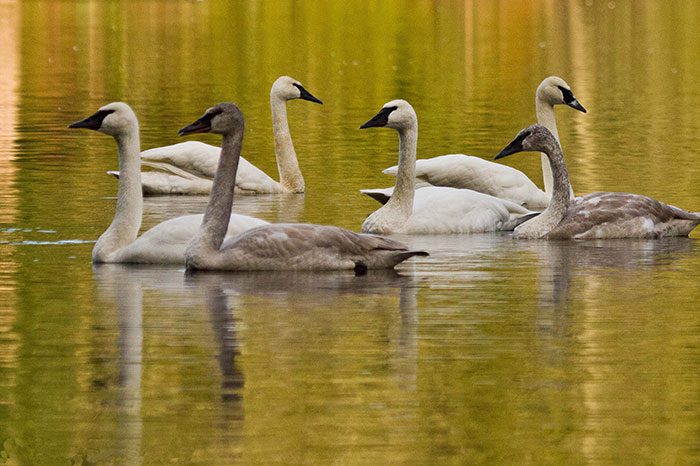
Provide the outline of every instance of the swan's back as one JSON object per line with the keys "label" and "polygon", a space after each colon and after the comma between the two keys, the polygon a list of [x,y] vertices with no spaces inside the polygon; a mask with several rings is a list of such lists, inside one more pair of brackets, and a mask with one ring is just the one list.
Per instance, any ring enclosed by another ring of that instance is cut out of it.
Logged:
{"label": "swan's back", "polygon": [[196,176],[212,179],[215,175],[218,164],[219,156],[221,148],[197,141],[187,141],[181,143],[155,148],[141,152],[142,161],[162,163],[167,163]]}
{"label": "swan's back", "polygon": [[[433,185],[474,190],[483,193],[502,199],[507,199],[533,210],[546,208],[550,198],[541,190],[524,174],[518,170],[508,166],[484,160],[478,157],[461,154],[449,154],[427,159],[420,159],[416,161],[416,177]],[[393,166],[383,171],[387,174],[396,175],[398,166]]]}
{"label": "swan's back", "polygon": [[[210,257],[213,263],[205,267],[223,270],[326,270],[391,268],[412,256],[428,254],[421,251],[410,251],[403,245],[390,239],[373,235],[359,234],[339,227],[309,224],[274,224],[251,229],[236,237],[224,242],[219,252]],[[198,268],[195,262],[194,268]]]}
{"label": "swan's back", "polygon": [[405,225],[406,233],[456,234],[490,232],[501,230],[503,226],[511,220],[511,215],[524,215],[532,212],[513,202],[496,198],[492,196],[472,190],[441,187],[426,187],[416,191],[414,199],[413,212]]}
{"label": "swan's back", "polygon": [[499,199],[489,195],[466,189],[429,186],[416,190],[411,213],[408,218],[402,217],[388,204],[371,214],[363,224],[363,231],[382,234],[402,233],[409,234],[461,234],[491,232],[501,230],[518,216],[532,214],[529,210],[511,201]]}
{"label": "swan's back", "polygon": [[194,176],[184,177],[162,171],[148,171],[141,174],[142,187],[144,195],[161,195],[165,194],[178,195],[207,195],[211,192],[212,184],[212,180],[200,178]]}
{"label": "swan's back", "polygon": [[688,212],[643,195],[615,192],[601,192],[590,194],[573,200],[565,217],[546,237],[553,239],[638,238],[656,238],[670,236],[687,236],[700,222],[700,215]]}
{"label": "swan's back", "polygon": [[[133,242],[127,246],[119,250],[109,262],[135,263],[184,264],[184,255],[187,246],[199,231],[204,214],[193,214],[166,220],[146,231]],[[269,224],[263,220],[241,214],[231,214],[226,235],[227,238],[233,238],[250,229]]]}
{"label": "swan's back", "polygon": [[[143,181],[144,193],[152,195],[165,194],[209,194],[211,190],[211,181],[215,176],[218,165],[221,148],[197,141],[187,141],[185,142],[146,150],[141,153],[143,165],[158,168],[159,164],[162,171],[181,176],[169,177],[161,175],[148,175],[145,171]],[[236,181],[236,191],[241,194],[280,193],[286,192],[278,182],[241,156],[239,163]],[[179,170],[186,173],[178,173]]]}

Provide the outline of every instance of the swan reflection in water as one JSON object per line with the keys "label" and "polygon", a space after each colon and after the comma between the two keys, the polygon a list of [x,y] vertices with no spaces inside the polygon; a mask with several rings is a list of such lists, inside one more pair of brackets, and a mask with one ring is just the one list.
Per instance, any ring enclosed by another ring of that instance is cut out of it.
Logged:
{"label": "swan reflection in water", "polygon": [[[272,298],[282,311],[319,310],[355,302],[358,296],[364,304],[374,299],[399,298],[400,319],[389,323],[386,357],[394,381],[400,390],[415,391],[418,358],[416,288],[414,278],[400,275],[393,271],[373,271],[360,277],[348,272],[322,273],[246,273],[226,274],[206,272],[187,275],[175,268],[114,264],[102,264],[92,269],[101,301],[114,303],[119,324],[118,383],[117,411],[119,439],[115,442],[116,456],[130,464],[138,464],[141,458],[143,427],[142,404],[143,348],[144,334],[167,331],[188,337],[197,313],[188,314],[184,319],[179,316],[180,309],[195,309],[206,306],[216,343],[216,357],[221,376],[221,409],[215,410],[220,417],[219,430],[235,437],[240,430],[230,425],[244,420],[243,391],[247,382],[239,362],[240,352],[239,339],[236,332],[237,310],[254,303],[256,298]],[[143,311],[150,308],[167,309],[169,313],[157,312],[143,323]],[[148,324],[153,319],[162,321]]]}
{"label": "swan reflection in water", "polygon": [[[191,285],[216,287],[222,299],[237,299],[240,307],[250,298],[265,298],[274,299],[275,309],[287,312],[306,312],[340,306],[345,307],[344,302],[353,302],[354,298],[361,297],[364,304],[375,299],[393,298],[398,293],[399,320],[398,327],[388,329],[389,336],[388,361],[394,381],[400,389],[410,391],[415,390],[418,352],[417,330],[418,318],[416,299],[417,288],[413,277],[401,275],[393,270],[370,270],[367,274],[358,276],[347,272],[328,272],[324,273],[302,272],[293,273],[285,272],[255,272],[228,274],[224,273],[198,272],[188,274],[186,284]],[[208,303],[216,301],[208,296]]]}
{"label": "swan reflection in water", "polygon": [[616,288],[637,286],[641,274],[646,270],[663,267],[697,251],[696,240],[684,237],[674,237],[655,240],[627,239],[616,239],[585,241],[526,241],[519,244],[524,249],[534,254],[539,265],[538,278],[538,310],[535,324],[539,332],[553,336],[565,336],[569,330],[570,308],[577,303],[589,302],[588,294],[612,293]]}
{"label": "swan reflection in water", "polygon": [[141,406],[142,398],[141,389],[143,345],[143,292],[140,280],[134,279],[123,266],[104,265],[93,269],[97,282],[101,301],[113,301],[116,307],[119,333],[118,340],[118,365],[119,369],[118,382],[117,413],[119,435],[116,441],[115,454],[127,464],[141,464],[141,444],[143,425],[141,414]]}
{"label": "swan reflection in water", "polygon": [[[588,241],[546,241],[524,242],[538,257],[541,263],[539,285],[541,305],[557,305],[565,303],[568,298],[572,278],[577,275],[603,277],[607,276],[602,269],[607,269],[612,273],[622,271],[635,271],[669,264],[696,249],[695,240],[685,237],[675,237],[656,240],[628,239],[615,239]],[[595,274],[589,273],[595,268]]]}
{"label": "swan reflection in water", "polygon": [[[236,364],[236,358],[238,351],[233,315],[228,303],[228,298],[221,287],[220,277],[214,274],[190,277],[185,284],[182,270],[170,268],[157,268],[132,265],[104,264],[93,268],[94,275],[104,297],[113,300],[117,307],[119,322],[119,331],[120,387],[124,388],[136,400],[140,386],[143,332],[143,317],[144,289],[149,295],[161,293],[163,297],[167,296],[167,302],[162,304],[186,308],[205,306],[208,312],[209,319],[218,349],[217,357],[222,375],[222,400],[234,400],[239,398],[239,394],[234,391],[243,387],[243,377]],[[177,329],[178,334],[188,329]]]}
{"label": "swan reflection in water", "polygon": [[[177,302],[183,308],[206,306],[218,350],[216,356],[221,373],[221,409],[215,410],[220,416],[220,426],[222,431],[238,433],[239,429],[232,429],[231,423],[243,419],[241,396],[244,379],[236,361],[238,350],[233,317],[227,302],[227,297],[213,279],[201,280],[183,287],[183,272],[176,269],[152,268],[114,264],[104,264],[94,267],[93,271],[102,300],[114,302],[117,313],[119,334],[118,341],[119,349],[117,362],[119,369],[116,406],[119,434],[114,446],[114,456],[126,464],[140,464],[142,456],[143,419],[142,414],[142,379],[144,326],[143,322],[144,294],[147,303],[151,303],[150,295],[160,292],[169,297],[169,304]],[[165,327],[151,324],[145,326],[145,332],[160,331]],[[176,333],[188,333],[192,330],[179,328]]]}

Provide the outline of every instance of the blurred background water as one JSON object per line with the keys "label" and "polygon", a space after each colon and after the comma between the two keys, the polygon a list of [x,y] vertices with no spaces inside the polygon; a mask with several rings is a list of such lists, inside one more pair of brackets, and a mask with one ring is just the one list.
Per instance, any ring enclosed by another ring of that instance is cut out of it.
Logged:
{"label": "blurred background water", "polygon": [[[658,241],[517,242],[504,235],[397,238],[432,252],[430,257],[403,264],[397,272],[354,277],[347,274],[215,274],[185,278],[180,267],[91,266],[90,249],[113,215],[116,182],[104,172],[116,168],[116,146],[109,136],[65,128],[113,99],[127,101],[140,117],[143,148],[179,142],[175,131],[221,100],[237,101],[246,116],[245,156],[276,177],[268,98],[270,85],[281,74],[293,76],[325,103],[289,102],[290,126],[308,191],[302,196],[236,198],[235,210],[269,220],[327,223],[356,230],[377,204],[357,190],[393,184],[380,170],[396,163],[398,138],[391,130],[358,130],[386,101],[402,97],[414,105],[420,121],[419,157],[463,152],[490,159],[523,127],[534,122],[534,91],[544,76],[563,76],[589,114],[557,108],[559,132],[576,193],[611,190],[642,193],[691,210],[700,211],[698,148],[700,124],[700,4],[694,1],[292,1],[0,1],[0,460],[10,464],[270,463],[309,464],[463,463],[542,464],[697,464],[700,460],[699,236]],[[173,216],[203,211],[207,198],[146,198],[144,228]],[[541,183],[539,156],[523,154],[506,160]]]}

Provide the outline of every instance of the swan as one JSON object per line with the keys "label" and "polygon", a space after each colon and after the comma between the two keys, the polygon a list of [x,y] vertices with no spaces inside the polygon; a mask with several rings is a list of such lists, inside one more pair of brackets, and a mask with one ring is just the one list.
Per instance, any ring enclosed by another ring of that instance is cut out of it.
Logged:
{"label": "swan", "polygon": [[[304,88],[299,81],[287,76],[280,76],[273,84],[270,91],[270,101],[276,157],[280,181],[275,180],[246,160],[241,157],[236,184],[236,192],[244,194],[301,193],[305,191],[304,179],[300,170],[289,129],[286,104],[287,100],[300,99],[322,104],[322,101],[315,97]],[[141,153],[142,165],[157,170],[142,172],[143,193],[147,195],[178,194],[200,195],[210,193],[218,162],[220,147],[196,141],[187,141],[182,143],[145,150]],[[108,174],[118,177],[120,172],[110,171]]]}
{"label": "swan", "polygon": [[[115,216],[111,224],[97,241],[92,252],[92,261],[96,263],[154,263],[183,264],[186,245],[196,235],[203,218],[202,214],[182,216],[162,222],[137,237],[141,225],[143,205],[140,174],[140,145],[138,120],[130,107],[122,102],[114,102],[102,107],[94,114],[82,120],[70,124],[68,128],[83,128],[96,130],[114,137],[118,146],[120,175]],[[234,214],[229,217],[227,234],[234,235],[251,228],[267,224],[265,221],[242,215]]]}
{"label": "swan", "polygon": [[[522,172],[514,168],[482,159],[478,157],[461,154],[449,154],[416,161],[416,177],[420,180],[436,186],[444,186],[470,189],[497,197],[515,202],[531,210],[540,210],[546,208],[552,193],[552,176],[547,157],[542,154],[542,167],[545,191],[540,189]],[[585,113],[585,109],[574,96],[569,85],[562,78],[551,76],[544,79],[537,89],[535,99],[538,122],[546,127],[558,138],[554,109],[554,105],[563,104]],[[391,190],[370,189],[360,191],[384,204],[391,195]],[[384,169],[383,173],[396,176],[399,167],[394,166]]]}
{"label": "swan", "polygon": [[309,224],[274,224],[251,229],[224,242],[225,220],[229,215],[234,194],[235,177],[239,161],[244,131],[244,121],[242,113],[234,103],[221,103],[207,110],[202,117],[179,131],[179,136],[208,132],[221,134],[223,138],[221,153],[213,187],[200,230],[190,243],[185,253],[187,271],[199,270],[255,271],[266,270],[353,270],[357,273],[362,273],[369,269],[388,269],[413,256],[427,256],[426,252],[409,250],[398,242],[378,236],[359,234],[338,227]]}
{"label": "swan", "polygon": [[399,134],[399,162],[396,183],[393,194],[386,204],[368,216],[361,227],[364,233],[391,234],[398,233],[413,234],[444,234],[489,232],[511,228],[519,222],[521,217],[533,213],[516,203],[471,190],[431,186],[415,190],[415,170],[417,135],[418,131],[417,116],[412,106],[404,100],[394,100],[385,104],[376,116],[364,123],[360,129],[385,126],[396,129]]}
{"label": "swan", "polygon": [[561,148],[554,135],[542,125],[533,125],[521,131],[512,142],[496,155],[497,159],[522,151],[537,151],[547,154],[553,175],[553,192],[552,199],[547,209],[538,216],[516,227],[513,235],[517,238],[576,239],[624,238],[658,238],[672,236],[687,236],[700,222],[700,213],[692,213],[642,195],[618,192],[599,192],[572,199],[569,187],[569,179]]}

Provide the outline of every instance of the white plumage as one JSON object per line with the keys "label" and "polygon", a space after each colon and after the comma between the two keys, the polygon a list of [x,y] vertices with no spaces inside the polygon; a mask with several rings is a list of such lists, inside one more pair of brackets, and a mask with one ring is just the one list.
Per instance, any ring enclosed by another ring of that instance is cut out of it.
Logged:
{"label": "white plumage", "polygon": [[[509,200],[529,209],[544,209],[549,201],[549,196],[535,185],[525,174],[518,170],[509,166],[495,163],[473,156],[461,154],[450,154],[427,159],[416,160],[416,178],[435,186],[444,186],[469,189],[503,199]],[[395,176],[399,167],[395,166],[384,169],[383,173]]]}
{"label": "white plumage", "polygon": [[[187,245],[199,230],[203,216],[199,214],[182,216],[162,222],[137,237],[141,225],[143,204],[140,176],[139,137],[138,120],[129,105],[118,102],[106,105],[93,115],[83,120],[74,123],[69,127],[93,129],[113,136],[118,141],[120,174],[117,203],[114,219],[108,229],[98,239],[93,250],[93,262],[102,263],[141,263],[184,264],[184,253]],[[233,213],[228,220],[227,235],[236,235],[248,229],[267,224],[264,220]]]}
{"label": "white plumage", "polygon": [[[469,155],[459,154],[451,154],[425,159],[419,159],[416,163],[416,179],[433,185],[469,189],[512,201],[531,210],[545,209],[551,197],[551,172],[545,157],[543,161],[543,176],[545,183],[545,191],[540,189],[523,173],[517,169]],[[559,77],[552,76],[543,80],[536,92],[536,110],[538,122],[546,127],[558,138],[554,109],[554,105],[563,104],[583,112],[586,111],[573,95],[569,85]],[[383,189],[367,189],[362,192],[380,201],[386,202]],[[383,173],[396,176],[399,167],[394,166],[384,169]]]}
{"label": "white plumage", "polygon": [[360,128],[385,126],[397,129],[399,133],[399,163],[397,173],[397,184],[389,201],[382,207],[370,215],[362,225],[362,232],[385,234],[402,233],[413,234],[445,234],[489,232],[511,229],[519,222],[519,218],[533,212],[515,203],[471,190],[429,186],[415,190],[415,163],[418,126],[415,112],[409,103],[403,100],[396,100],[386,103],[379,113]]}
{"label": "white plumage", "polygon": [[230,211],[234,193],[235,177],[243,139],[244,125],[243,115],[233,103],[222,103],[208,110],[200,119],[180,130],[180,135],[211,131],[223,135],[222,149],[216,176],[201,228],[186,250],[186,266],[188,270],[217,270],[240,271],[275,270],[352,270],[359,272],[369,269],[382,269],[391,268],[414,255],[428,255],[421,251],[410,251],[402,244],[380,236],[360,234],[339,227],[309,224],[287,224],[267,225],[252,229],[228,240],[224,240],[224,222]]}
{"label": "white plumage", "polygon": [[[302,193],[305,189],[304,180],[299,167],[289,129],[286,106],[287,100],[300,99],[321,103],[321,101],[309,93],[298,81],[286,76],[281,76],[273,83],[270,93],[270,99],[276,155],[280,181],[275,180],[250,162],[241,157],[236,185],[236,193],[247,194]],[[143,193],[149,195],[175,194],[190,195],[209,194],[215,174],[221,148],[196,141],[188,141],[181,143],[149,149],[141,153],[143,165],[155,169],[142,172]],[[119,177],[119,172],[111,171],[110,174]]]}

